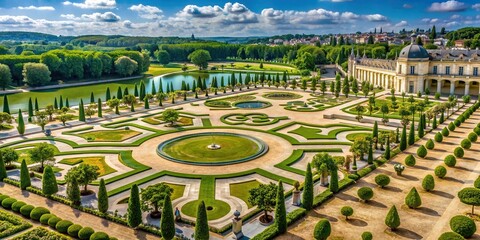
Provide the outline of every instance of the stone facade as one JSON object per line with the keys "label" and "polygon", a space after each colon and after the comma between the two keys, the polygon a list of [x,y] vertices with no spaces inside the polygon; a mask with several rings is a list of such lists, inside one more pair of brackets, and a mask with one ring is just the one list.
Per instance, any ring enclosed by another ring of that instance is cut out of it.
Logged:
{"label": "stone facade", "polygon": [[355,77],[359,82],[366,81],[370,82],[377,86],[381,86],[387,89],[394,88],[396,92],[402,92],[411,93],[424,92],[427,87],[431,93],[439,92],[443,95],[455,95],[459,96],[468,95],[478,97],[480,89],[480,77],[479,73],[480,65],[480,51],[476,50],[425,50],[423,47],[413,44],[406,47],[400,52],[400,56],[393,60],[371,59],[364,56],[354,55],[353,50],[348,62],[348,75]]}

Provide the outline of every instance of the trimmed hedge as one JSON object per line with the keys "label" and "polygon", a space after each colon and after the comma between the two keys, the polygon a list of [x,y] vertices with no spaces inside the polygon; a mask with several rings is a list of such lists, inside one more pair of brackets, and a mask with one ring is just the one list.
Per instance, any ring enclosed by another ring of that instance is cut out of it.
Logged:
{"label": "trimmed hedge", "polygon": [[20,213],[24,216],[29,218],[31,213],[31,212],[35,207],[31,205],[24,205],[24,206],[20,208]]}
{"label": "trimmed hedge", "polygon": [[72,225],[74,224],[70,221],[66,220],[62,220],[60,221],[55,225],[55,229],[59,232],[64,234],[68,232],[68,228]]}
{"label": "trimmed hedge", "polygon": [[426,156],[428,153],[427,148],[426,150],[425,146],[421,145],[417,150],[417,155],[422,158],[426,157]]}
{"label": "trimmed hedge", "polygon": [[5,199],[1,202],[2,207],[6,209],[11,209],[13,204],[18,201],[14,198],[7,198]]}
{"label": "trimmed hedge", "polygon": [[433,190],[435,187],[435,181],[432,175],[428,174],[429,175],[426,175],[422,182],[422,188],[426,191],[428,192]]}
{"label": "trimmed hedge", "polygon": [[92,228],[88,227],[83,227],[78,233],[78,238],[82,240],[89,240],[91,235],[93,235],[95,231]]}
{"label": "trimmed hedge", "polygon": [[382,188],[386,186],[390,183],[390,177],[388,175],[382,174],[378,174],[375,178],[375,180],[376,184],[380,186]]}
{"label": "trimmed hedge", "polygon": [[361,236],[362,240],[372,240],[373,238],[373,234],[370,232],[363,232]]}
{"label": "trimmed hedge", "polygon": [[465,149],[470,149],[471,147],[472,143],[469,139],[465,139],[461,141],[461,147]]}
{"label": "trimmed hedge", "polygon": [[471,132],[470,134],[469,132],[468,139],[472,142],[476,142],[478,140],[478,136],[475,132]]}
{"label": "trimmed hedge", "polygon": [[444,178],[446,176],[447,172],[446,168],[442,166],[437,166],[434,171],[435,175],[440,178]]}
{"label": "trimmed hedge", "polygon": [[454,131],[456,128],[455,124],[452,122],[450,122],[448,126],[448,128],[450,131]]}
{"label": "trimmed hedge", "polygon": [[90,236],[90,240],[108,240],[110,239],[108,234],[107,234],[103,232],[96,232]]}
{"label": "trimmed hedge", "polygon": [[0,202],[1,202],[5,199],[10,197],[7,195],[2,195],[4,194],[0,195]]}
{"label": "trimmed hedge", "polygon": [[415,157],[411,154],[410,154],[405,158],[404,162],[405,160],[405,165],[412,167],[416,165],[416,161]]}
{"label": "trimmed hedge", "polygon": [[449,155],[445,157],[444,162],[448,167],[454,167],[456,164],[456,160],[455,156],[451,155]]}
{"label": "trimmed hedge", "polygon": [[465,240],[465,238],[461,235],[457,233],[453,232],[446,232],[442,234],[438,239],[439,240]]}
{"label": "trimmed hedge", "polygon": [[478,135],[480,135],[480,127],[478,126],[476,127],[475,127],[473,131]]}
{"label": "trimmed hedge", "polygon": [[434,140],[439,143],[443,141],[443,135],[439,132],[438,131],[435,135]]}
{"label": "trimmed hedge", "polygon": [[78,224],[74,224],[70,226],[69,226],[67,230],[68,235],[75,238],[78,238],[78,233],[82,228],[82,226]]}
{"label": "trimmed hedge", "polygon": [[472,237],[474,233],[475,235],[476,229],[476,225],[474,221],[468,217],[462,215],[458,215],[453,217],[450,221],[450,228],[455,232],[466,238]]}
{"label": "trimmed hedge", "polygon": [[358,197],[366,202],[372,198],[374,194],[372,189],[368,187],[363,187],[359,189],[358,189],[357,193]]}
{"label": "trimmed hedge", "polygon": [[[441,132],[444,137],[450,136],[449,135],[449,129],[448,131],[447,127],[444,127]],[[480,132],[480,127],[479,130]]]}
{"label": "trimmed hedge", "polygon": [[454,149],[454,153],[455,157],[462,158],[464,156],[464,152],[463,148],[459,147],[457,147]]}
{"label": "trimmed hedge", "polygon": [[40,219],[40,223],[46,225],[48,225],[48,222],[50,218],[55,217],[57,217],[53,214],[45,214],[41,216]]}
{"label": "trimmed hedge", "polygon": [[14,203],[13,204],[11,209],[15,212],[20,212],[21,207],[25,206],[26,204],[25,202],[21,201],[17,201]]}
{"label": "trimmed hedge", "polygon": [[315,225],[314,232],[314,238],[317,240],[325,240],[330,236],[331,232],[331,227],[330,222],[326,219],[322,219]]}
{"label": "trimmed hedge", "polygon": [[51,213],[50,212],[48,209],[41,207],[36,207],[31,211],[30,218],[33,220],[39,221],[42,215],[47,214]]}
{"label": "trimmed hedge", "polygon": [[429,150],[430,150],[434,149],[435,145],[432,139],[430,139],[426,142],[425,147]]}
{"label": "trimmed hedge", "polygon": [[51,217],[48,221],[48,225],[53,228],[55,228],[56,224],[61,221],[62,221],[62,219],[58,217],[55,216]]}

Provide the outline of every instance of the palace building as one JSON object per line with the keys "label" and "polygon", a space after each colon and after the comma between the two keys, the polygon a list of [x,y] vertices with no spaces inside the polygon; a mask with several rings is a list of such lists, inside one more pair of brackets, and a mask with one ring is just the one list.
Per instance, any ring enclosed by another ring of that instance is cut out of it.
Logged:
{"label": "palace building", "polygon": [[359,82],[364,81],[372,82],[375,86],[381,86],[387,89],[393,88],[398,92],[415,93],[424,92],[427,87],[431,93],[439,92],[443,95],[456,95],[461,96],[465,95],[478,96],[480,85],[479,67],[480,69],[480,51],[467,49],[463,50],[427,50],[421,46],[414,43],[402,49],[396,60],[371,59],[366,57],[365,54],[361,57],[354,54],[353,49],[348,61],[348,76],[354,76]]}

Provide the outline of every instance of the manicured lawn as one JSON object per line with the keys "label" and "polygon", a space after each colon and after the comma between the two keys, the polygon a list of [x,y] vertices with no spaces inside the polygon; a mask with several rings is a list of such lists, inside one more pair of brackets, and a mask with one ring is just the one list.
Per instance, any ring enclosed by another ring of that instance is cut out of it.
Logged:
{"label": "manicured lawn", "polygon": [[[217,69],[221,69],[220,65],[225,65],[224,69],[230,69],[245,70],[266,71],[275,71],[282,72],[286,71],[290,74],[294,73],[295,74],[299,73],[298,72],[295,68],[289,66],[273,64],[271,63],[263,63],[263,68],[260,68],[260,63],[246,62],[234,62],[234,66],[233,67],[229,64],[232,62],[225,62],[221,63],[212,63],[211,65],[217,66]],[[280,77],[282,76],[280,72]]]}
{"label": "manicured lawn", "polygon": [[163,74],[182,71],[181,68],[182,67],[180,64],[170,63],[172,64],[168,64],[165,66],[158,64],[151,64],[148,71],[144,74],[155,76],[158,76]]}
{"label": "manicured lawn", "polygon": [[352,141],[354,141],[356,137],[364,137],[371,136],[371,133],[361,132],[357,133],[353,133],[349,134],[346,136],[347,140],[354,142]]}
{"label": "manicured lawn", "polygon": [[[323,126],[319,125],[311,125],[299,123],[303,126],[301,126],[294,130],[287,132],[290,133],[300,135],[308,140],[329,139],[336,139],[337,134],[347,131],[359,131],[363,130],[367,131],[371,130],[368,128],[360,127],[356,126],[338,125],[335,124]],[[339,127],[328,132],[328,134],[321,134],[322,131],[321,128],[329,128],[336,127],[338,126]]]}
{"label": "manicured lawn", "polygon": [[77,135],[85,139],[90,142],[120,142],[125,140],[136,136],[141,134],[140,132],[132,130],[100,130],[96,131],[92,131],[83,133],[80,133]]}
{"label": "manicured lawn", "polygon": [[89,165],[95,166],[99,167],[99,172],[100,176],[102,176],[116,172],[116,170],[110,167],[105,161],[105,157],[101,156],[95,156],[93,157],[86,157],[70,158],[66,158],[60,161],[59,163],[70,165],[74,165],[82,163]]}
{"label": "manicured lawn", "polygon": [[287,117],[270,117],[266,114],[260,113],[252,113],[246,114],[232,113],[234,114],[229,114],[222,116],[220,120],[224,123],[230,125],[242,125],[242,124],[250,126],[262,126],[266,125],[275,124],[279,122],[281,120],[285,120],[289,118]]}
{"label": "manicured lawn", "polygon": [[279,100],[285,100],[302,98],[302,95],[297,94],[289,92],[271,92],[263,95],[261,96],[268,99]]}
{"label": "manicured lawn", "polygon": [[2,210],[0,210],[0,239],[4,239],[7,237],[22,231],[31,227],[32,225],[28,222],[17,216]]}
{"label": "manicured lawn", "polygon": [[42,227],[37,227],[33,229],[14,238],[12,239],[15,240],[33,240],[31,239],[40,240],[44,240],[42,239],[48,240],[68,240],[72,238],[65,236],[67,235],[60,234]]}
{"label": "manicured lawn", "polygon": [[[171,196],[171,199],[172,201],[177,199],[183,196],[184,194],[185,189],[185,185],[180,185],[168,183],[164,183],[174,190]],[[129,200],[129,197],[127,197],[118,202],[120,204],[127,204]]]}
{"label": "manicured lawn", "polygon": [[[39,144],[34,143],[36,144],[26,144],[12,147],[16,150],[16,151],[19,156],[18,161],[20,163],[25,159],[27,165],[33,164],[36,163],[31,160],[30,150]],[[54,149],[55,154],[59,153],[59,152],[58,148],[54,145],[49,145],[52,146]]]}
{"label": "manicured lawn", "polygon": [[256,97],[251,94],[245,94],[241,95],[238,95],[219,99],[211,100],[206,101],[205,104],[206,106],[211,107],[225,108],[229,108],[233,107],[236,102],[250,101],[255,99]]}
{"label": "manicured lawn", "polygon": [[306,138],[307,139],[321,139],[327,135],[325,135],[319,134],[323,131],[321,129],[313,128],[302,126],[292,131],[287,132],[299,135]]}
{"label": "manicured lawn", "polygon": [[257,180],[253,180],[251,181],[238,183],[230,184],[230,194],[242,200],[247,204],[248,208],[252,208],[254,206],[250,204],[248,200],[249,196],[249,191],[254,188],[258,187],[260,184]]}
{"label": "manicured lawn", "polygon": [[[143,121],[150,124],[155,125],[159,125],[165,123],[163,120],[163,118],[160,114],[160,116],[157,116],[149,117],[141,120]],[[193,118],[188,117],[184,116],[180,116],[178,120],[175,124],[178,126],[189,126],[193,125]]]}
{"label": "manicured lawn", "polygon": [[[180,139],[167,144],[163,147],[163,151],[169,156],[179,160],[191,162],[214,163],[237,160],[253,155],[261,149],[256,142],[244,137],[231,135],[215,135],[214,137],[206,135],[201,135],[199,136],[192,136],[188,138]],[[214,142],[222,147],[216,150],[211,150],[206,147]]]}

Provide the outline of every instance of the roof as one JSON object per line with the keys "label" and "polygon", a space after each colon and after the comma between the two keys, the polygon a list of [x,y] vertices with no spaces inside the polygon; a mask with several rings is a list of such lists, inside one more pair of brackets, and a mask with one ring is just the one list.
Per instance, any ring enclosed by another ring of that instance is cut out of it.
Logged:
{"label": "roof", "polygon": [[417,44],[410,44],[402,49],[399,56],[400,58],[415,59],[422,59],[429,58],[429,54],[426,49],[421,46]]}

